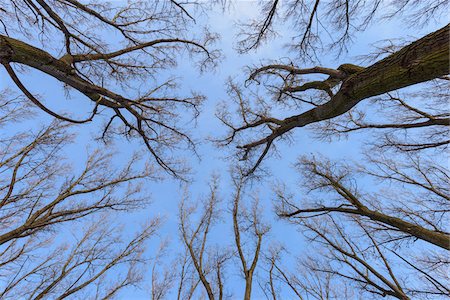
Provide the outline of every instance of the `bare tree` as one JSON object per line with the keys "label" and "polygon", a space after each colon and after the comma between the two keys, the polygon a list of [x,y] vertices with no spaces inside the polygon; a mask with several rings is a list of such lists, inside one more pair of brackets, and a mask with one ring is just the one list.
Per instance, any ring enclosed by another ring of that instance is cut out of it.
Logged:
{"label": "bare tree", "polygon": [[[302,68],[291,62],[283,62],[260,66],[251,70],[248,82],[256,82],[269,92],[262,96],[256,89],[248,91],[234,82],[229,83],[230,94],[235,100],[240,120],[236,123],[232,115],[226,112],[219,115],[224,124],[230,128],[230,133],[221,143],[226,144],[236,143],[241,152],[242,159],[248,163],[248,175],[253,174],[279,139],[288,139],[294,127],[311,127],[317,137],[328,141],[360,133],[366,145],[365,153],[362,162],[334,163],[321,156],[303,157],[297,165],[302,172],[304,193],[292,195],[283,188],[277,191],[277,214],[299,227],[309,238],[314,254],[298,258],[301,272],[286,269],[277,253],[270,255],[269,279],[265,291],[275,300],[279,294],[276,286],[288,289],[300,298],[332,299],[342,297],[336,288],[344,280],[347,296],[363,293],[364,297],[390,296],[400,299],[429,299],[448,297],[447,280],[444,275],[448,265],[445,256],[450,248],[450,235],[446,227],[448,223],[448,170],[445,166],[445,151],[448,147],[448,75],[449,24],[420,39],[398,47],[392,43],[377,48],[375,53],[361,57],[370,65],[366,67],[345,63],[335,69],[322,67]],[[427,61],[429,53],[442,53],[442,70],[426,78],[418,78],[430,71],[438,71],[432,64],[424,67],[417,78],[412,69]],[[314,48],[315,38],[310,34],[308,25],[299,47],[305,53]],[[277,16],[277,1],[274,1],[267,19],[271,23]],[[311,16],[316,16],[318,7],[324,3],[316,1]],[[284,109],[293,116],[282,118],[273,116],[284,113]],[[327,75],[324,79],[315,80],[312,74]],[[446,50],[433,48],[441,41]],[[412,244],[417,249],[415,254],[407,249]],[[261,40],[270,27],[259,32]],[[441,1],[435,8],[442,7],[448,4]],[[431,47],[421,47],[427,39]],[[407,63],[413,56],[414,66]],[[292,115],[293,110],[301,110],[299,114]],[[418,11],[427,9],[417,5]],[[364,105],[355,106],[365,99]]]}
{"label": "bare tree", "polygon": [[[446,267],[441,264],[436,265],[435,269],[428,268],[419,260],[412,262],[404,259],[403,255],[411,256],[411,254],[395,249],[388,247],[377,239],[376,233],[367,231],[367,224],[363,224],[357,217],[353,219],[353,226],[346,229],[331,217],[329,217],[335,229],[324,229],[322,225],[312,224],[305,225],[317,236],[317,240],[324,243],[331,250],[325,263],[312,266],[312,270],[320,273],[323,272],[332,274],[349,281],[353,284],[376,297],[388,295],[399,299],[422,298],[426,299],[430,297],[439,298],[448,297],[449,291],[446,287],[446,278],[440,274]],[[362,233],[356,239],[350,231]],[[330,227],[330,223],[324,222]]]}
{"label": "bare tree", "polygon": [[[448,0],[428,5],[412,1],[391,2],[399,7],[396,13],[388,13],[384,1],[375,1],[373,9],[368,9],[369,3],[359,2],[359,8],[351,1],[327,1],[327,10],[323,1],[273,1],[266,4],[264,21],[242,29],[247,33],[241,45],[245,51],[258,47],[263,40],[269,38],[277,20],[292,19],[300,33],[293,40],[295,62],[285,60],[251,68],[245,87],[230,81],[229,92],[237,108],[237,115],[221,109],[218,116],[229,129],[229,134],[219,143],[223,145],[235,144],[247,169],[246,175],[254,175],[267,155],[273,152],[279,140],[290,140],[294,128],[310,127],[318,138],[328,141],[359,134],[366,145],[361,162],[334,163],[321,156],[303,157],[297,165],[302,172],[304,192],[292,195],[283,188],[277,191],[277,214],[299,227],[299,231],[304,232],[310,242],[309,255],[297,258],[300,267],[295,270],[284,265],[279,253],[273,252],[268,257],[267,279],[264,290],[268,298],[277,299],[288,290],[300,299],[340,299],[361,294],[363,298],[389,296],[401,299],[433,299],[449,297],[448,282],[444,274],[449,262],[444,258],[450,248],[450,235],[446,227],[448,223],[448,170],[445,166],[450,121],[448,117],[449,24],[415,41],[385,41],[373,52],[359,59],[369,65],[343,64],[336,68],[321,66],[303,68],[298,62],[319,61],[313,52],[321,53],[319,47],[322,42],[330,43],[342,50],[347,46],[353,30],[363,30],[380,11],[388,18],[409,14],[415,16],[418,23],[432,19],[448,5]],[[330,41],[320,33],[322,27],[331,33]],[[432,61],[441,55],[440,71]],[[255,81],[260,87],[248,88]],[[416,250],[413,254],[408,248],[413,245]],[[362,22],[360,27],[352,27],[358,22]]]}
{"label": "bare tree", "polygon": [[[323,158],[303,158],[298,165],[303,174],[305,191],[301,201],[294,201],[294,196],[282,189],[278,190],[278,214],[307,231],[307,235],[317,248],[330,248],[330,253],[319,252],[301,260],[303,266],[318,277],[331,275],[348,280],[349,284],[362,289],[374,295],[388,295],[401,299],[425,299],[449,296],[445,274],[448,264],[445,258],[450,247],[450,235],[446,228],[448,221],[448,170],[437,161],[428,159],[423,151],[416,153],[398,153],[377,157],[370,153],[363,166],[332,163]],[[294,281],[287,276],[283,276],[285,282]],[[416,248],[414,252],[409,251],[411,244]],[[310,290],[317,290],[309,283]],[[302,278],[303,284],[309,282]]]}
{"label": "bare tree", "polygon": [[3,266],[2,279],[5,284],[2,288],[1,297],[5,299],[45,299],[49,297],[56,299],[62,299],[79,295],[89,296],[95,299],[112,299],[119,291],[128,286],[135,286],[142,281],[146,259],[144,255],[145,243],[155,232],[159,226],[159,220],[153,220],[134,237],[126,242],[122,241],[123,232],[109,220],[111,216],[106,215],[91,223],[88,227],[74,234],[74,239],[66,241],[57,247],[53,244],[51,248],[45,247],[38,249],[33,249],[33,253],[23,253],[17,258]]}
{"label": "bare tree", "polygon": [[[325,66],[303,67],[298,63],[308,61],[315,63],[321,60],[316,56],[320,54],[331,55],[333,48],[330,44],[342,49],[347,47],[353,32],[365,30],[372,21],[380,18],[391,20],[398,19],[419,25],[440,19],[445,13],[450,1],[374,1],[370,3],[362,1],[281,1],[275,0],[261,2],[261,17],[241,27],[241,50],[246,51],[256,48],[265,40],[271,40],[276,33],[276,23],[293,24],[291,48],[294,60],[277,60],[270,64],[251,67],[246,85],[253,82],[260,84],[269,92],[261,96],[252,90],[248,92],[234,82],[230,83],[230,96],[237,102],[239,120],[234,119],[234,115],[221,110],[219,117],[231,132],[220,141],[220,145],[236,144],[242,161],[249,161],[248,174],[252,174],[276,145],[276,140],[287,139],[292,130],[299,127],[318,127],[327,131],[321,135],[328,139],[340,134],[367,128],[376,129],[416,129],[432,126],[433,130],[428,136],[432,140],[423,144],[410,141],[400,141],[397,135],[386,134],[384,145],[400,147],[411,150],[434,147],[445,147],[448,143],[447,139],[439,136],[438,132],[446,132],[449,124],[447,109],[435,114],[414,105],[395,93],[399,89],[436,79],[447,81],[449,67],[448,52],[448,25],[417,40],[408,43],[390,40],[383,46],[377,46],[377,51],[364,59],[372,63],[366,66],[348,63],[342,64],[336,68]],[[362,101],[379,96],[378,103],[385,105],[383,100],[388,97],[393,105],[402,110],[403,123],[392,122],[382,123],[364,122],[365,107],[356,112],[356,105]],[[288,106],[286,117],[279,111]],[[445,104],[442,92],[435,92],[441,96],[441,104]],[[410,92],[417,99],[418,92]],[[316,74],[328,77],[318,79]],[[292,114],[293,110],[301,112]]]}
{"label": "bare tree", "polygon": [[379,0],[368,2],[362,1],[340,0],[325,1],[317,0],[272,0],[268,1],[260,1],[259,16],[242,24],[238,44],[240,51],[246,52],[257,48],[265,42],[271,41],[273,37],[277,35],[278,27],[282,24],[287,27],[286,24],[292,27],[292,40],[289,44],[290,48],[298,54],[300,60],[317,60],[323,52],[327,53],[331,49],[336,49],[340,53],[346,50],[348,46],[354,39],[358,32],[363,32],[376,21],[399,20],[414,28],[418,28],[430,22],[444,18],[450,1],[444,0],[435,1],[427,0],[407,0],[391,1]]}
{"label": "bare tree", "polygon": [[2,93],[0,100],[0,125],[2,129],[0,157],[0,215],[0,297],[7,299],[41,299],[50,297],[60,299],[82,294],[97,299],[110,299],[125,287],[136,285],[143,279],[146,258],[144,252],[146,241],[155,233],[160,223],[160,219],[153,219],[130,239],[124,239],[119,222],[112,222],[120,211],[130,212],[138,208],[144,208],[149,201],[141,186],[142,181],[155,177],[150,167],[137,167],[138,157],[132,157],[129,163],[120,169],[111,164],[111,153],[97,151],[89,155],[85,164],[76,170],[70,165],[70,161],[64,158],[64,151],[72,139],[69,126],[56,121],[38,131],[24,127],[22,132],[16,128],[21,118],[25,119],[32,114],[25,98]]}
{"label": "bare tree", "polygon": [[[35,136],[21,134],[21,140],[18,135],[4,139],[1,143],[7,143],[7,147],[3,148],[2,159],[0,165],[3,175],[1,188],[3,192],[1,204],[2,212],[2,221],[0,239],[0,244],[4,244],[16,239],[23,238],[43,232],[55,225],[78,219],[102,210],[131,210],[143,206],[147,201],[140,193],[141,187],[136,181],[151,177],[151,169],[136,172],[134,165],[138,161],[137,157],[133,157],[123,170],[113,170],[110,163],[111,154],[95,152],[88,158],[84,167],[78,175],[71,174],[68,166],[61,157],[61,147],[66,143],[69,137],[63,126],[57,123],[53,123]],[[18,141],[24,142],[26,137],[31,141],[24,145],[17,145]]]}
{"label": "bare tree", "polygon": [[271,263],[268,272],[270,274],[267,291],[268,299],[277,299],[277,292],[300,299],[378,299],[382,297],[391,297],[399,299],[447,299],[449,292],[447,286],[445,253],[438,254],[428,250],[421,252],[416,249],[412,254],[410,249],[399,249],[388,244],[379,236],[379,232],[368,230],[371,226],[359,216],[344,218],[327,214],[320,217],[296,219],[291,221],[301,227],[307,237],[310,244],[306,247],[307,254],[296,257],[297,265],[295,269],[287,265],[284,258],[280,256],[279,251],[275,251],[268,257]]}
{"label": "bare tree", "polygon": [[164,264],[163,258],[167,255],[167,250],[169,243],[166,239],[160,246],[155,256],[152,268],[151,269],[151,300],[160,300],[165,298],[172,287],[176,278],[176,272],[171,267],[163,268],[159,267]]}
{"label": "bare tree", "polygon": [[[403,163],[399,162],[397,156],[395,161],[384,157],[380,159],[372,159],[373,168],[365,168],[352,176],[352,167],[347,165],[339,166],[319,160],[309,160],[305,158],[299,164],[304,170],[304,177],[310,191],[320,190],[324,192],[329,192],[332,196],[330,200],[318,201],[310,207],[304,200],[299,208],[280,192],[278,194],[281,200],[280,204],[279,215],[283,217],[290,217],[309,218],[316,215],[338,213],[363,216],[373,221],[385,231],[392,230],[393,237],[397,234],[406,235],[401,238],[410,237],[423,240],[445,249],[450,250],[450,236],[445,227],[445,223],[449,198],[448,191],[448,171],[444,168],[431,161],[424,161],[417,157],[407,157],[408,160]],[[383,186],[383,192],[365,193],[355,180],[356,177],[362,178],[363,172],[375,178],[384,180],[386,184],[391,184],[392,192]],[[323,195],[319,194],[319,197],[329,198],[327,194]],[[407,185],[402,187],[398,183]]]}
{"label": "bare tree", "polygon": [[[242,176],[234,181],[235,191],[232,213],[235,244],[237,250],[237,254],[241,263],[241,267],[245,282],[244,300],[251,300],[252,289],[255,272],[261,253],[263,237],[269,232],[270,227],[262,222],[260,206],[257,198],[254,199],[250,212],[242,204],[242,190],[244,187],[244,180]],[[244,235],[250,236],[250,240],[253,240],[254,245],[252,251],[249,245],[244,249],[245,242],[242,239]],[[250,254],[246,258],[246,251]]]}
{"label": "bare tree", "polygon": [[[237,107],[237,115],[221,110],[218,117],[230,130],[221,145],[236,144],[247,169],[232,178],[229,216],[232,226],[226,240],[214,233],[225,216],[217,178],[213,179],[205,199],[192,203],[186,195],[179,205],[179,231],[182,247],[174,260],[167,259],[166,242],[153,257],[153,266],[145,244],[157,231],[161,221],[156,217],[130,237],[129,226],[123,230],[117,223],[121,213],[145,208],[149,199],[142,189],[142,183],[155,177],[154,171],[135,155],[121,168],[116,167],[109,150],[90,153],[85,163],[74,169],[64,157],[64,149],[71,141],[74,124],[94,123],[103,115],[105,123],[96,132],[106,142],[110,136],[119,135],[140,141],[163,169],[176,177],[182,176],[185,166],[172,155],[180,146],[195,149],[195,142],[184,124],[185,118],[197,117],[203,98],[200,94],[178,95],[177,79],[167,74],[184,54],[198,63],[201,70],[215,64],[220,54],[209,46],[216,38],[213,34],[196,29],[194,17],[201,1],[134,1],[117,3],[68,0],[9,0],[0,7],[0,63],[21,96],[0,95],[0,298],[12,299],[79,298],[107,299],[119,296],[122,289],[148,283],[151,299],[230,298],[229,286],[242,285],[244,299],[252,299],[259,292],[274,300],[292,296],[301,299],[335,299],[392,297],[399,299],[438,299],[450,296],[447,277],[450,234],[447,230],[450,194],[448,183],[450,178],[443,154],[448,147],[449,24],[409,43],[390,40],[364,57],[360,65],[346,63],[339,66],[301,66],[306,61],[316,63],[322,50],[345,51],[356,31],[362,31],[377,18],[393,19],[403,15],[410,23],[423,24],[444,13],[449,1],[413,0],[383,1],[312,0],[264,1],[263,18],[242,28],[241,51],[246,52],[257,47],[276,33],[277,22],[291,22],[296,32],[291,47],[295,58],[252,67],[244,87],[231,80],[227,88]],[[302,171],[304,193],[292,195],[281,187],[277,192],[277,215],[298,228],[306,237],[305,255],[297,257],[295,266],[288,263],[283,246],[269,246],[270,226],[263,221],[264,214],[257,196],[247,203],[245,190],[248,176],[253,175],[281,139],[289,139],[294,128],[311,127],[319,139],[331,140],[362,132],[368,147],[363,162],[334,163],[323,157],[303,157],[296,166]],[[86,100],[86,117],[77,117],[73,108],[67,113],[50,108],[56,103],[29,90],[25,73],[30,70],[56,80],[64,86],[67,99]],[[40,130],[17,131],[16,122],[31,116],[30,105],[56,119]],[[152,276],[146,281],[145,272]]]}
{"label": "bare tree", "polygon": [[[233,179],[234,192],[231,203],[232,207],[230,214],[232,218],[234,245],[228,245],[228,241],[224,241],[227,246],[212,246],[210,240],[214,239],[210,235],[214,225],[223,217],[223,213],[220,209],[218,197],[218,183],[216,178],[210,186],[210,193],[206,201],[201,203],[202,211],[196,214],[196,206],[187,206],[187,200],[182,201],[180,208],[180,226],[181,236],[188,253],[188,260],[192,262],[192,267],[198,275],[198,280],[203,286],[209,299],[221,299],[228,298],[225,287],[231,276],[230,272],[225,273],[225,268],[235,270],[230,265],[230,260],[234,255],[238,262],[240,276],[239,283],[243,278],[243,299],[251,299],[252,291],[255,280],[256,272],[263,250],[263,237],[269,232],[269,226],[262,222],[261,209],[257,198],[253,199],[251,207],[242,202],[244,184],[243,176]],[[183,271],[190,266],[184,259],[182,266],[182,276],[179,290],[183,289],[183,280],[192,282],[188,287],[190,300],[196,287],[195,281],[186,277],[187,273]],[[194,222],[195,218],[199,221]]]}
{"label": "bare tree", "polygon": [[345,282],[337,280],[333,281],[333,276],[328,273],[321,273],[314,271],[310,264],[315,264],[320,258],[307,255],[301,258],[297,258],[295,268],[288,268],[285,261],[287,254],[284,248],[279,246],[272,247],[267,258],[269,267],[267,271],[269,275],[266,285],[266,298],[275,300],[285,298],[289,295],[299,299],[352,299],[355,295]]}
{"label": "bare tree", "polygon": [[[325,244],[330,247],[331,251],[330,257],[332,261],[327,263],[325,267],[312,267],[314,271],[329,273],[351,280],[356,284],[360,284],[362,290],[371,294],[383,296],[389,295],[399,299],[410,299],[405,293],[404,289],[397,278],[389,261],[385,256],[374,239],[369,235],[368,237],[372,244],[367,243],[359,245],[352,242],[348,236],[343,233],[343,229],[331,218],[330,218],[337,231],[329,235],[330,229],[326,229],[322,226],[306,225]],[[380,267],[371,260],[370,255],[375,255],[383,262]],[[331,263],[334,261],[341,263],[335,267]],[[374,247],[371,252],[365,249]],[[324,226],[330,226],[329,223],[324,222]]]}
{"label": "bare tree", "polygon": [[[32,103],[48,114],[63,121],[80,124],[89,122],[102,111],[109,119],[103,128],[97,131],[104,138],[111,134],[121,134],[131,138],[138,138],[149,151],[161,167],[173,175],[178,176],[183,167],[178,161],[165,159],[166,152],[184,144],[191,148],[196,144],[180,123],[184,120],[179,114],[179,109],[189,110],[195,118],[203,97],[195,93],[187,96],[178,96],[176,78],[160,75],[161,71],[176,66],[178,55],[186,53],[200,58],[200,67],[207,67],[217,59],[217,53],[206,48],[216,38],[208,32],[198,40],[190,35],[189,26],[194,21],[188,10],[194,10],[198,4],[190,1],[181,3],[174,1],[134,1],[124,5],[119,2],[81,2],[74,0],[13,0],[2,2],[0,13],[0,61],[12,81]],[[87,100],[92,109],[87,117],[79,118],[52,111],[50,99],[43,100],[27,88],[17,71],[30,68],[47,75],[62,83],[68,92],[77,91],[83,96],[76,95],[78,101]],[[116,123],[122,126],[115,127]]]}
{"label": "bare tree", "polygon": [[[228,113],[221,113],[219,117],[230,129],[230,133],[221,143],[228,144],[234,141],[239,141],[237,146],[241,151],[243,160],[252,159],[248,174],[254,173],[275,142],[294,129],[330,120],[347,113],[363,100],[447,75],[449,68],[449,24],[442,28],[410,44],[381,60],[367,67],[363,67],[351,64],[344,64],[336,69],[322,67],[300,68],[293,65],[279,64],[273,64],[260,67],[254,70],[250,75],[249,80],[255,80],[259,77],[269,76],[266,86],[270,87],[275,86],[279,94],[288,94],[283,102],[291,101],[292,105],[299,102],[313,107],[300,113],[284,118],[278,118],[270,116],[270,107],[267,100],[256,99],[260,104],[260,109],[246,96],[238,85],[231,83],[230,95],[235,98],[239,106],[238,110],[241,117],[240,124],[235,125]],[[449,122],[447,115],[425,115],[420,110],[415,112],[428,120],[399,127],[408,128],[431,126],[448,126]],[[327,79],[320,81],[307,81],[302,84],[297,84],[301,81],[299,75],[318,74],[328,75]],[[304,92],[310,90],[320,91],[322,95],[307,100],[303,97],[297,97],[295,93]],[[385,124],[384,127],[395,127],[395,125]],[[279,78],[282,83],[276,83]],[[276,103],[280,102],[276,96]]]}
{"label": "bare tree", "polygon": [[181,256],[180,254],[178,264],[180,269],[177,292],[177,300],[184,299],[192,299],[194,293],[201,281],[198,276],[195,276],[195,272],[191,272],[192,268],[192,262],[189,258],[189,250],[185,248],[186,252]]}
{"label": "bare tree", "polygon": [[188,207],[187,198],[181,201],[179,214],[180,220],[180,232],[182,240],[189,254],[189,257],[202,285],[203,285],[209,299],[223,299],[223,289],[222,268],[223,264],[228,258],[227,254],[221,254],[222,251],[212,248],[207,245],[208,241],[208,236],[215,222],[217,222],[219,215],[219,199],[217,194],[218,184],[216,177],[210,187],[210,193],[207,198],[202,204],[203,209],[199,216],[198,224],[193,226],[189,224],[195,224],[191,216],[195,213],[196,207],[192,205]]}

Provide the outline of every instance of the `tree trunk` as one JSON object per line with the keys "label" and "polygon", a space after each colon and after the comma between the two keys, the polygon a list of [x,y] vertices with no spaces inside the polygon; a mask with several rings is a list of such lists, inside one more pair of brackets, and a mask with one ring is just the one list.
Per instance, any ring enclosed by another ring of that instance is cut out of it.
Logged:
{"label": "tree trunk", "polygon": [[343,82],[341,87],[337,93],[332,97],[330,101],[324,104],[298,115],[287,118],[283,120],[283,125],[279,127],[275,135],[279,136],[295,127],[302,127],[309,124],[336,117],[343,114],[348,111],[361,101],[365,99],[419,83],[431,80],[449,74],[449,33],[450,23],[444,27],[418,40],[376,63],[350,76]]}
{"label": "tree trunk", "polygon": [[249,275],[246,279],[245,291],[244,296],[244,300],[251,300],[252,285],[253,275],[254,274],[249,274]]}
{"label": "tree trunk", "polygon": [[121,106],[103,98],[103,96],[119,101],[124,100],[121,96],[89,82],[76,74],[74,69],[65,59],[58,59],[54,57],[49,53],[24,42],[0,34],[0,64],[6,65],[12,63],[16,63],[30,67],[45,73],[58,80],[68,85],[82,93],[93,101],[98,102],[99,104],[115,108]]}

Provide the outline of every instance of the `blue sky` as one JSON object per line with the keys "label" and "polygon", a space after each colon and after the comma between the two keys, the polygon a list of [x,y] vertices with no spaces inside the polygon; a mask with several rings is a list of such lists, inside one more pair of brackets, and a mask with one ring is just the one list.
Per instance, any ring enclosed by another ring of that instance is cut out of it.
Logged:
{"label": "blue sky", "polygon": [[[220,33],[221,38],[216,47],[223,50],[224,58],[215,71],[199,74],[187,59],[181,59],[178,67],[172,71],[177,75],[181,74],[182,91],[194,90],[203,93],[207,98],[197,123],[197,130],[193,130],[195,139],[199,141],[198,149],[201,159],[193,158],[189,160],[193,171],[193,181],[188,187],[193,199],[208,192],[205,188],[213,173],[220,173],[221,185],[220,193],[225,204],[231,200],[228,171],[231,161],[224,156],[224,152],[205,140],[206,137],[215,137],[226,132],[219,120],[214,116],[218,103],[229,100],[224,83],[230,76],[241,82],[245,79],[245,67],[267,59],[277,59],[291,55],[283,46],[289,35],[289,28],[279,28],[281,37],[271,41],[256,51],[241,56],[234,50],[236,29],[233,22],[256,15],[256,1],[237,1],[230,11],[212,13],[210,17],[211,31]],[[274,157],[268,158],[265,164],[271,171],[272,176],[257,186],[261,200],[261,204],[265,207],[266,221],[273,225],[269,238],[283,243],[294,253],[302,252],[303,240],[294,227],[276,219],[273,213],[272,202],[273,198],[272,187],[275,182],[281,182],[294,187],[299,181],[299,175],[293,170],[292,165],[301,154],[321,153],[332,159],[341,160],[358,159],[361,136],[354,134],[347,140],[336,141],[331,143],[321,142],[311,138],[313,134],[304,128],[294,132],[292,145],[281,144],[277,146],[283,155],[282,159]],[[146,188],[150,192],[153,203],[147,210],[124,216],[120,220],[129,226],[131,231],[149,216],[160,215],[165,217],[165,223],[160,233],[161,239],[169,237],[171,241],[168,253],[175,255],[180,245],[178,241],[178,204],[183,192],[183,183],[168,177],[161,182],[149,182]],[[355,38],[356,42],[349,47],[350,51],[337,60],[332,56],[322,58],[323,66],[335,67],[347,62],[354,62],[354,57],[367,53],[370,44],[383,39],[405,37],[409,35],[420,36],[437,28],[436,24],[418,31],[409,29],[403,24],[390,22],[374,24],[362,34],[357,34]],[[107,147],[116,149],[118,158],[123,161],[134,151],[138,150],[139,145],[119,138],[114,141],[113,145],[105,145],[94,141],[93,137],[98,135],[98,126],[105,120],[96,120],[90,124],[76,127],[77,137],[76,142],[66,149],[68,159],[76,166],[84,160],[88,149]],[[85,108],[77,102],[78,95],[74,92],[72,100],[60,106],[60,99],[64,99],[64,91],[56,81],[35,71],[29,71],[20,77],[32,91],[43,96],[49,105],[56,110],[62,109],[83,112]],[[231,236],[231,215],[224,215],[222,224],[218,226],[215,232],[216,242],[224,243],[223,236]],[[226,288],[238,298],[243,289],[238,280],[238,268],[229,274],[233,274],[232,285]],[[49,122],[50,118],[39,112],[36,117],[24,125],[36,128],[38,123],[44,124]],[[131,290],[122,295],[123,299],[144,299],[145,291]],[[0,72],[1,88],[12,87],[12,83],[2,68]],[[254,288],[254,299],[259,299],[263,296]],[[156,246],[159,241],[155,240],[149,245]],[[232,243],[232,239],[225,241],[226,245]]]}

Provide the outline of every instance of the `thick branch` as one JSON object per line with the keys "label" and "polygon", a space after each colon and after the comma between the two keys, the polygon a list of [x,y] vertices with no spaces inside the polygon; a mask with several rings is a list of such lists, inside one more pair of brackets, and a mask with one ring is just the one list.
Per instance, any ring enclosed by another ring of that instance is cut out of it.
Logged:
{"label": "thick branch", "polygon": [[[258,146],[271,143],[276,138],[297,127],[301,127],[339,116],[347,112],[363,100],[375,96],[419,83],[431,80],[449,74],[449,32],[450,24],[446,26],[416,41],[384,59],[350,76],[344,80],[339,90],[327,103],[320,105],[298,115],[292,116],[283,120],[281,125],[273,129],[271,134],[259,140],[254,141],[240,147],[247,151]],[[275,68],[286,70],[295,73],[297,69],[290,66],[275,66]],[[261,158],[268,152],[264,151]]]}
{"label": "thick branch", "polygon": [[249,80],[253,80],[260,74],[267,71],[272,70],[280,70],[285,71],[289,73],[298,75],[307,74],[323,74],[328,75],[334,78],[338,78],[342,79],[346,77],[346,76],[344,71],[327,68],[318,66],[310,68],[305,68],[303,69],[294,67],[294,66],[275,64],[267,65],[257,69],[252,72],[249,77]]}
{"label": "thick branch", "polygon": [[[47,52],[26,43],[6,36],[0,35],[0,63],[4,64],[11,63],[17,63],[31,67],[47,74],[79,91],[96,103],[102,95],[117,100],[124,98],[103,88],[95,85],[78,76],[70,65],[65,62],[54,57]],[[98,104],[114,108],[121,106],[106,99],[101,99]]]}
{"label": "thick branch", "polygon": [[134,51],[154,46],[158,44],[171,43],[175,43],[191,45],[197,47],[201,49],[206,53],[209,51],[202,45],[198,43],[189,40],[179,39],[158,39],[149,42],[143,43],[130,47],[129,47],[109,53],[101,54],[103,53],[93,54],[82,54],[74,55],[68,58],[70,60],[71,58],[73,62],[87,61],[100,60],[106,60],[114,58]]}

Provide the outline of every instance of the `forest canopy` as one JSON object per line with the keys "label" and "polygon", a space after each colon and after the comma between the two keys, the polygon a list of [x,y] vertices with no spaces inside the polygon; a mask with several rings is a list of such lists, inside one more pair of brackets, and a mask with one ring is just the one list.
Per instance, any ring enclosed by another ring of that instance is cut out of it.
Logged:
{"label": "forest canopy", "polygon": [[377,299],[447,299],[450,295],[448,274],[450,193],[448,164],[449,126],[450,25],[448,19],[449,0],[338,0],[196,1],[158,0],[152,1],[0,0],[0,292],[0,299]]}

